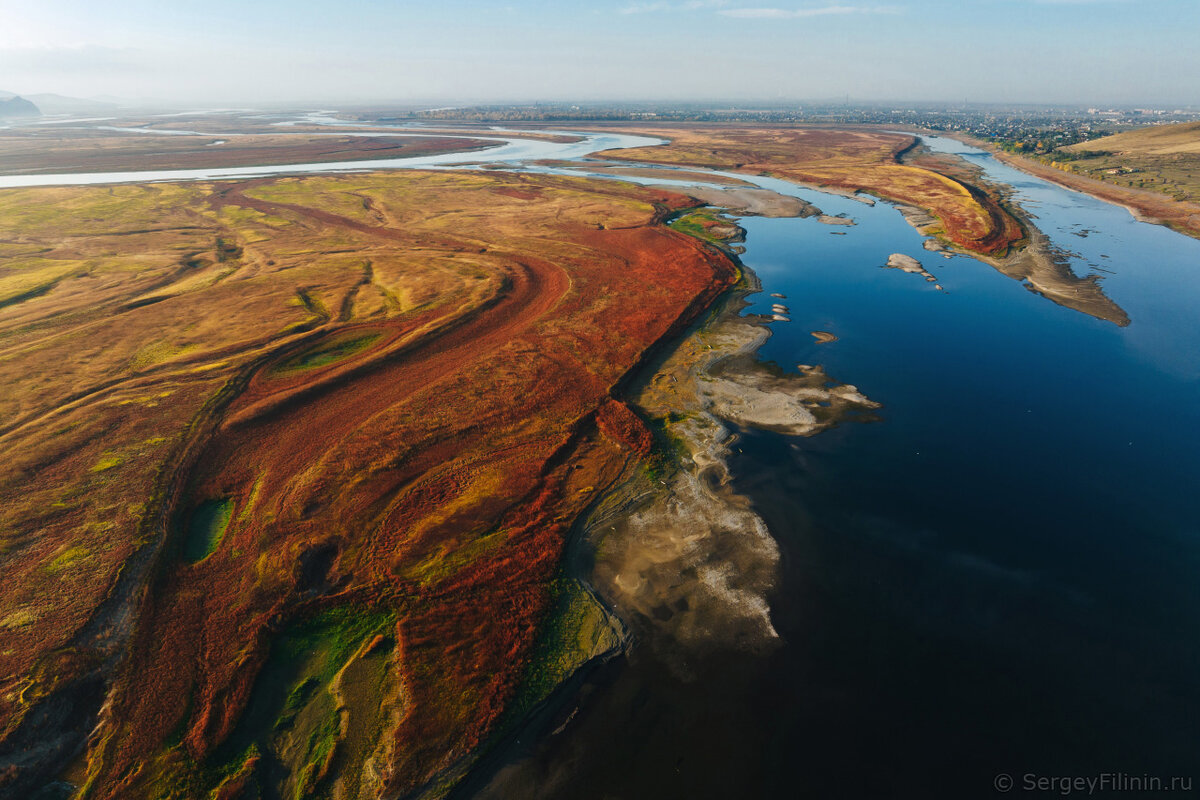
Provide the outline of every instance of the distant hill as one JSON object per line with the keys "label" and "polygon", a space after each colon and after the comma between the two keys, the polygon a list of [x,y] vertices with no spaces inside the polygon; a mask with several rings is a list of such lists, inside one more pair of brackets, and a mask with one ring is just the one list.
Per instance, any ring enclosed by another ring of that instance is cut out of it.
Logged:
{"label": "distant hill", "polygon": [[117,104],[111,102],[71,97],[48,93],[29,95],[28,99],[37,104],[43,113],[51,115],[64,114],[109,114],[115,112],[118,108]]}
{"label": "distant hill", "polygon": [[0,118],[24,118],[41,116],[42,113],[38,106],[26,99],[16,96],[12,96],[7,99],[0,99]]}
{"label": "distant hill", "polygon": [[1146,127],[1064,147],[1063,151],[1078,153],[1097,152],[1136,155],[1154,155],[1161,156],[1185,154],[1200,154],[1200,122],[1193,122]]}
{"label": "distant hill", "polygon": [[[1070,172],[1132,189],[1150,190],[1186,203],[1200,203],[1200,123],[1181,123],[1146,127],[1060,148],[1046,156],[1054,166]],[[1189,222],[1184,226],[1195,235],[1200,235],[1200,229]],[[1166,217],[1163,213],[1146,212],[1151,216]]]}

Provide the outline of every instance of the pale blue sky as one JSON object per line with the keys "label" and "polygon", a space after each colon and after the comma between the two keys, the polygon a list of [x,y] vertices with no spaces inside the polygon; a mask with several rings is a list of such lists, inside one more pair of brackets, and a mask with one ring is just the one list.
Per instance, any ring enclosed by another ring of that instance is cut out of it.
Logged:
{"label": "pale blue sky", "polygon": [[410,2],[278,0],[0,0],[0,90],[173,99],[222,104],[280,102],[603,100],[608,99],[716,99],[765,100],[830,98],[1038,102],[1200,104],[1200,0],[812,0],[604,0],[565,4],[541,0]]}

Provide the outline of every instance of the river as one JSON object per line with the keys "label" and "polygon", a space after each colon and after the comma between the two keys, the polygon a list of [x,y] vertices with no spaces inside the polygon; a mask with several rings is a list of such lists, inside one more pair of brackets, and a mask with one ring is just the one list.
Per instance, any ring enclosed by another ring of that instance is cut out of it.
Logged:
{"label": "river", "polygon": [[[484,796],[579,797],[989,797],[998,776],[1083,777],[1105,774],[1191,776],[1200,769],[1200,411],[1200,242],[1133,219],[1126,210],[1026,175],[951,139],[923,137],[931,149],[959,153],[1013,192],[1079,276],[1096,273],[1104,290],[1132,319],[1126,328],[1056,305],[973,258],[931,253],[897,211],[758,178],[754,182],[855,218],[857,226],[831,228],[812,219],[742,218],[747,248],[742,258],[764,284],[745,313],[771,314],[771,303],[787,303],[792,321],[772,323],[773,336],[759,353],[786,370],[814,363],[883,404],[878,421],[848,424],[806,440],[743,429],[732,464],[738,490],[750,497],[781,546],[783,573],[771,613],[785,645],[767,659],[729,654],[703,666],[693,680],[682,680],[642,649],[589,678],[564,734],[549,736],[564,720],[551,714],[525,736]],[[940,285],[882,265],[896,252],[918,258]],[[813,330],[832,332],[839,340],[819,345]]]}
{"label": "river", "polygon": [[[465,133],[460,137],[495,141],[494,146],[481,151],[449,153],[418,157],[371,159],[279,165],[82,173],[77,172],[25,175],[0,175],[0,189],[21,187],[216,180],[322,173],[355,172],[392,169],[447,168],[484,164],[512,164],[547,159],[576,159],[604,149],[647,146],[663,143],[661,139],[623,134],[582,133],[578,142],[562,143],[501,135],[505,129],[491,128],[484,134]],[[440,134],[421,133],[419,128],[406,127],[402,130],[355,133],[276,133],[272,135],[316,136],[421,137],[456,138]],[[237,133],[214,134],[172,129],[122,128],[101,125],[88,127],[111,132],[122,131],[142,135],[197,136],[226,138],[241,135]],[[327,118],[306,118],[294,122],[331,124]]]}
{"label": "river", "polygon": [[[926,136],[930,149],[959,154],[1005,185],[1079,275],[1098,274],[1104,291],[1132,320],[1126,328],[1056,305],[973,258],[932,253],[891,204],[866,204],[760,177],[752,181],[855,219],[855,227],[821,225],[817,220],[746,217],[746,263],[763,282],[746,313],[768,313],[774,301],[789,305],[791,322],[777,322],[760,354],[786,370],[815,363],[883,405],[876,420],[850,423],[808,439],[744,430],[731,463],[738,490],[750,498],[782,548],[782,578],[770,608],[783,644],[772,655],[721,654],[682,680],[642,648],[591,673],[559,706],[548,710],[459,794],[541,797],[974,797],[991,795],[996,776],[1083,777],[1112,773],[1188,776],[1200,771],[1200,328],[1200,242],[1133,219],[1127,211],[1019,172],[958,141]],[[643,137],[589,134],[576,145],[503,139],[493,150],[415,159],[228,169],[0,178],[0,186],[187,179],[579,158],[597,150],[653,143]],[[892,252],[915,256],[942,286],[884,265]],[[814,330],[834,333],[838,341],[817,344]]]}

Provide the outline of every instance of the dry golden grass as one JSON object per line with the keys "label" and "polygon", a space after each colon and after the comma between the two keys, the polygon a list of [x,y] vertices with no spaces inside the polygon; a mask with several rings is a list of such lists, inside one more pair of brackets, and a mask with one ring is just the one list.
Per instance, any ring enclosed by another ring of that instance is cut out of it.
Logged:
{"label": "dry golden grass", "polygon": [[1105,151],[1125,155],[1155,155],[1200,154],[1200,122],[1147,127],[1072,145],[1061,149],[1066,151],[1080,153],[1096,151]]}
{"label": "dry golden grass", "polygon": [[[1065,147],[1043,158],[1061,171],[1129,190],[1124,196],[1124,203],[1185,232],[1200,236],[1200,123],[1185,123],[1144,128]],[[1139,196],[1141,192],[1157,194],[1178,202],[1179,206],[1173,207]]]}
{"label": "dry golden grass", "polygon": [[[575,517],[645,449],[648,435],[610,392],[653,343],[681,327],[735,277],[722,255],[657,223],[682,197],[605,181],[486,173],[404,173],[237,182],[0,191],[0,288],[0,418],[5,460],[0,466],[0,560],[7,588],[0,600],[0,742],[30,749],[55,768],[60,730],[40,731],[38,711],[66,701],[78,737],[92,729],[106,684],[112,692],[82,775],[93,797],[205,796],[276,776],[254,754],[263,750],[289,772],[273,790],[327,796],[343,790],[405,792],[452,767],[489,735],[515,695],[549,611],[564,538]],[[0,774],[0,788],[23,781],[19,771]]]}
{"label": "dry golden grass", "polygon": [[1126,207],[1141,219],[1162,224],[1187,235],[1200,237],[1200,122],[1140,129],[1062,148],[1036,160],[998,150],[986,142],[968,139],[969,143],[991,149],[996,157],[1040,177]]}
{"label": "dry golden grass", "polygon": [[925,168],[898,163],[898,155],[913,144],[912,136],[877,132],[806,128],[708,127],[641,127],[638,132],[670,139],[670,144],[658,147],[611,150],[603,154],[611,158],[767,174],[794,181],[868,192],[887,199],[923,208],[942,221],[941,235],[964,248],[981,253],[1002,253],[1024,234],[1015,220],[990,195],[960,179]]}

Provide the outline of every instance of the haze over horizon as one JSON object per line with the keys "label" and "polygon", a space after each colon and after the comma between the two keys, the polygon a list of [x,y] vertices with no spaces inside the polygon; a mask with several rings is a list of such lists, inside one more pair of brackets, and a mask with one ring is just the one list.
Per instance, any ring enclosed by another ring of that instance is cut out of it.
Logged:
{"label": "haze over horizon", "polygon": [[1200,30],[1200,4],[1184,0],[981,0],[965,8],[952,0],[898,0],[885,4],[844,0],[611,0],[570,8],[540,0],[514,0],[504,5],[451,0],[434,7],[410,2],[333,4],[271,0],[251,5],[221,0],[183,7],[141,0],[94,4],[76,0],[55,0],[33,5],[4,0],[0,47],[0,90],[204,104],[295,102],[415,102],[444,99],[474,102],[640,100],[678,101],[741,98],[749,102],[829,97],[1017,103],[1200,104],[1200,51],[1193,45]]}

